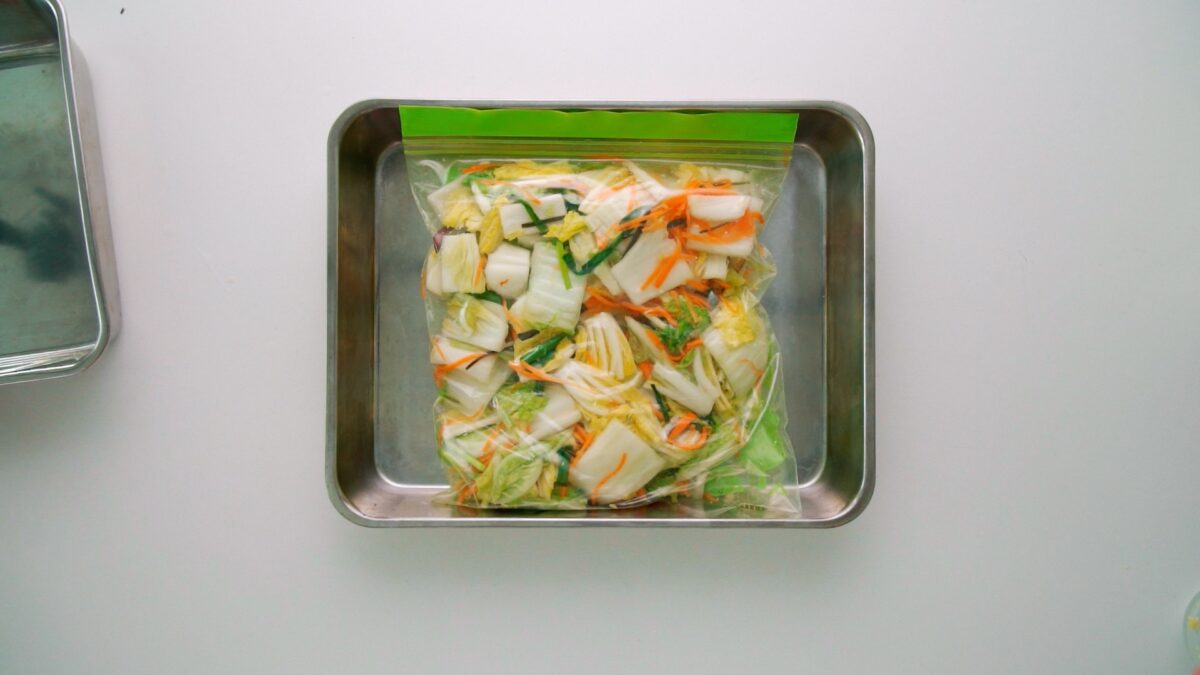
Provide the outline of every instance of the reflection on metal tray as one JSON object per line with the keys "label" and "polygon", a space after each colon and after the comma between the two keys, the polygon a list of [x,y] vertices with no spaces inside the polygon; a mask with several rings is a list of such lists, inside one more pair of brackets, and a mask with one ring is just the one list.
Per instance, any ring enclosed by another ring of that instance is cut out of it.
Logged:
{"label": "reflection on metal tray", "polygon": [[111,249],[86,68],[71,47],[63,12],[56,0],[21,0],[0,3],[0,384],[70,374],[88,367],[99,355],[115,331],[118,317]]}
{"label": "reflection on metal tray", "polygon": [[[784,518],[682,511],[665,502],[639,509],[577,512],[476,511],[435,504],[432,497],[444,488],[443,470],[433,448],[432,403],[436,394],[424,359],[405,358],[414,343],[426,343],[424,309],[416,287],[428,239],[408,184],[398,106],[426,102],[370,101],[349,108],[330,132],[328,401],[326,479],[333,505],[351,521],[372,527],[486,525],[597,525],[831,527],[847,523],[865,508],[874,486],[873,251],[873,143],[866,123],[853,109],[834,103],[724,104],[570,104],[571,108],[714,110],[729,109],[780,110],[798,113],[797,135],[787,181],[763,239],[779,263],[779,274],[764,299],[785,357],[784,370],[789,434],[797,454],[799,480],[788,488],[798,497],[803,513]],[[450,102],[431,104],[499,108],[506,104]]]}

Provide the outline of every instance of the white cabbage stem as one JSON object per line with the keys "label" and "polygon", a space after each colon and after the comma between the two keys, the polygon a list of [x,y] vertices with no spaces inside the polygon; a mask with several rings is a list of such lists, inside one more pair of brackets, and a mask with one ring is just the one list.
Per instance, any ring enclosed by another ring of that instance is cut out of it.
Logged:
{"label": "white cabbage stem", "polygon": [[442,334],[448,338],[474,346],[484,350],[494,352],[502,349],[507,340],[509,329],[508,321],[503,307],[499,304],[464,295],[456,295],[448,304],[447,313],[442,325]]}
{"label": "white cabbage stem", "polygon": [[569,479],[571,484],[586,492],[591,500],[599,504],[610,504],[630,497],[667,466],[649,445],[620,421],[614,420],[606,425],[570,469]]}
{"label": "white cabbage stem", "polygon": [[717,397],[711,390],[694,383],[676,369],[657,363],[653,365],[652,380],[661,394],[675,401],[691,410],[700,416],[708,415],[711,411]]}
{"label": "white cabbage stem", "polygon": [[487,288],[506,298],[515,298],[524,293],[528,285],[531,255],[529,250],[509,243],[502,243],[488,257],[484,272]]}
{"label": "white cabbage stem", "polygon": [[720,225],[738,219],[744,215],[749,205],[749,198],[741,195],[689,195],[687,201],[689,214],[693,217],[711,225]]}
{"label": "white cabbage stem", "polygon": [[668,236],[666,228],[642,234],[637,241],[612,268],[613,274],[618,283],[633,303],[641,304],[679,286],[694,277],[690,266],[685,260],[676,260],[663,282],[657,285],[647,282],[662,260],[674,254],[676,250],[676,242]]}
{"label": "white cabbage stem", "polygon": [[582,303],[586,289],[586,278],[568,273],[569,287],[565,285],[559,259],[554,246],[542,242],[535,245],[531,256],[529,287],[528,292],[519,299],[519,305],[514,305],[512,311],[524,325],[537,328],[553,327],[566,331],[573,331],[579,319]]}
{"label": "white cabbage stem", "polygon": [[624,380],[633,375],[636,369],[631,348],[615,318],[610,313],[604,312],[590,317],[583,321],[577,339],[576,359],[606,371],[618,380]]}
{"label": "white cabbage stem", "polygon": [[[528,211],[522,203],[504,204],[500,208],[500,215],[503,234],[507,238],[516,234],[525,225],[534,221]],[[531,203],[530,207],[540,220],[550,220],[563,217],[566,213],[565,202],[561,194],[554,194],[538,199],[537,203]]]}

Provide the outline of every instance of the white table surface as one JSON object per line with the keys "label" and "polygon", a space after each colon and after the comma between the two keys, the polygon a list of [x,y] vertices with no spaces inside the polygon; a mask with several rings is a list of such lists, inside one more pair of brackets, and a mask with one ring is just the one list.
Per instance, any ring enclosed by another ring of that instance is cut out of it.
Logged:
{"label": "white table surface", "polygon": [[[96,366],[77,378],[0,388],[0,672],[455,672],[1187,673],[1182,616],[1200,577],[1200,3],[922,4],[775,3],[740,12],[734,3],[529,3],[461,3],[69,0],[70,25],[93,74],[126,320],[122,334]],[[499,530],[372,531],[352,526],[332,509],[323,486],[326,324],[326,134],[347,105],[371,97],[515,99],[836,99],[860,109],[877,141],[878,488],[862,518],[835,531]]]}

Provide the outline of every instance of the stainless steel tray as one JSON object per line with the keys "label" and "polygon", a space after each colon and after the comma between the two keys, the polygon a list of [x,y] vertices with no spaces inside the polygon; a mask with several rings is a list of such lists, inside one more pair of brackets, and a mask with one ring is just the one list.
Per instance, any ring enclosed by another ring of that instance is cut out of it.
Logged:
{"label": "stainless steel tray", "polygon": [[[368,101],[350,107],[334,124],[329,139],[328,384],[326,480],[334,506],[352,522],[371,527],[490,525],[833,527],[849,522],[865,508],[874,486],[873,215],[873,141],[867,124],[857,112],[842,104],[819,102],[740,104],[631,104]],[[800,117],[787,184],[763,237],[779,263],[779,275],[764,299],[783,352],[789,434],[797,452],[799,480],[787,488],[798,497],[803,512],[791,518],[761,518],[677,512],[667,503],[636,510],[545,513],[468,510],[434,504],[431,497],[444,487],[442,468],[433,448],[432,403],[436,394],[425,360],[409,358],[412,345],[427,342],[423,305],[416,282],[429,239],[407,183],[399,105],[694,110],[751,109],[795,111]]]}
{"label": "stainless steel tray", "polygon": [[86,368],[98,357],[116,331],[119,320],[116,285],[89,83],[84,62],[71,45],[63,10],[56,0],[16,0],[0,3],[0,384],[72,374]]}

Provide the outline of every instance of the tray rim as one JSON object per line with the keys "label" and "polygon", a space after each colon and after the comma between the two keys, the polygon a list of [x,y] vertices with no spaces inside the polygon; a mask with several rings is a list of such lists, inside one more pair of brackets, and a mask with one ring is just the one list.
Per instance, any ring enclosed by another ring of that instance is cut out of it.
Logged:
{"label": "tray rim", "polygon": [[[79,197],[80,215],[97,319],[96,340],[85,353],[80,345],[52,347],[9,356],[36,357],[40,355],[47,357],[47,364],[0,375],[0,386],[25,382],[65,377],[85,371],[99,359],[119,330],[120,318],[119,300],[111,235],[91,90],[91,83],[84,58],[76,49],[70,35],[66,13],[60,0],[39,0],[54,18],[58,34],[56,42],[63,79],[67,117],[76,176],[76,192]],[[65,352],[82,353],[80,357],[64,363],[49,358]]]}
{"label": "tray rim", "polygon": [[[334,508],[351,523],[370,528],[447,527],[638,527],[749,528],[827,529],[840,527],[857,519],[873,499],[876,481],[875,472],[876,438],[875,403],[875,149],[873,133],[865,118],[854,107],[834,100],[689,100],[685,101],[503,100],[407,99],[369,98],[351,104],[333,121],[327,142],[327,302],[326,435],[325,472],[327,494]],[[338,292],[337,276],[338,228],[337,170],[341,140],[350,123],[368,111],[406,105],[499,108],[630,110],[753,110],[799,112],[805,110],[825,110],[840,115],[852,126],[863,148],[863,474],[861,486],[843,510],[831,518],[820,520],[784,519],[661,518],[564,516],[530,517],[502,516],[374,518],[353,509],[338,483],[336,470],[337,450],[337,366],[336,359]]]}

